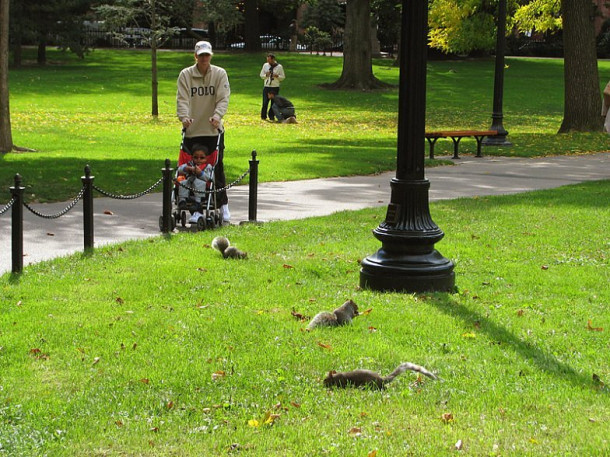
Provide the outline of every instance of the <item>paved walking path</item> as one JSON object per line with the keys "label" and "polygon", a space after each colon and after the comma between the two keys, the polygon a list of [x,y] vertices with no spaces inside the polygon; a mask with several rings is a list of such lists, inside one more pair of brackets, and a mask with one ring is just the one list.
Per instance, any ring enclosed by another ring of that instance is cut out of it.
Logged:
{"label": "paved walking path", "polygon": [[[531,159],[496,157],[475,158],[467,156],[455,161],[456,165],[426,169],[426,177],[430,182],[430,200],[516,193],[539,189],[552,188],[584,181],[610,179],[610,152],[591,155],[561,156]],[[338,211],[388,205],[390,197],[390,181],[395,175],[395,171],[376,175],[259,184],[257,220],[262,221],[297,219],[331,214]],[[94,233],[95,246],[135,239],[141,239],[159,235],[159,217],[162,211],[162,195],[156,192],[134,200],[94,199]],[[83,251],[82,205],[79,201],[74,209],[58,219],[47,220],[36,216],[24,208],[24,266],[56,257]],[[11,270],[11,210],[0,216],[0,275]],[[248,219],[248,185],[232,187],[229,191],[230,207],[233,224]],[[42,214],[55,214],[66,207],[66,203],[31,205]]]}

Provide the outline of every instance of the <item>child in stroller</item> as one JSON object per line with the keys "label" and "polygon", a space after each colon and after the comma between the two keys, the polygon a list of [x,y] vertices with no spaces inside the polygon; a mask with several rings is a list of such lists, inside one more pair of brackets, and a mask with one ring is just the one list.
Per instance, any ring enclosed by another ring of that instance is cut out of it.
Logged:
{"label": "child in stroller", "polygon": [[214,171],[218,158],[218,149],[210,153],[206,145],[194,144],[191,155],[182,144],[175,183],[174,196],[178,198],[177,211],[174,215],[175,220],[181,220],[182,226],[186,227],[187,217],[187,211],[191,213],[188,223],[196,225],[198,230],[203,230],[207,226],[211,228],[222,224],[222,211],[217,207],[214,175]]}
{"label": "child in stroller", "polygon": [[178,193],[179,197],[178,206],[178,210],[188,210],[187,200],[192,192],[193,199],[195,204],[195,209],[189,221],[195,224],[201,215],[201,201],[209,183],[213,177],[213,169],[211,164],[206,161],[209,155],[209,150],[203,145],[196,144],[193,148],[192,160],[180,165],[177,170],[179,186]]}

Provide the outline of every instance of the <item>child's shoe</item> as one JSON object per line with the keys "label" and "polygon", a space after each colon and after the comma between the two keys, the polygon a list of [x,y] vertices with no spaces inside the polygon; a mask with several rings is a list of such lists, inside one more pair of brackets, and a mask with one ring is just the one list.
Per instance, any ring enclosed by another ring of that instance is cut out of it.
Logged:
{"label": "child's shoe", "polygon": [[200,212],[196,211],[191,216],[189,220],[189,223],[197,223],[197,222],[201,216],[202,218],[203,216]]}

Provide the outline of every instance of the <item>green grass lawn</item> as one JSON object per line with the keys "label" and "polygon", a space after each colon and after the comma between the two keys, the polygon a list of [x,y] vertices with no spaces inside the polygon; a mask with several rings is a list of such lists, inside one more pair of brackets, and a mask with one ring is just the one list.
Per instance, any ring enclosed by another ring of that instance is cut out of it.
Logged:
{"label": "green grass lawn", "polygon": [[[175,83],[180,70],[193,62],[192,53],[172,51],[159,53],[159,118],[150,117],[150,54],[144,51],[96,50],[83,60],[50,48],[48,66],[25,65],[10,70],[11,118],[15,144],[36,149],[36,153],[0,155],[0,203],[8,201],[14,174],[21,173],[27,190],[27,201],[68,200],[78,193],[85,164],[90,164],[97,185],[111,192],[127,194],[139,192],[158,179],[165,157],[176,161],[180,140],[180,125],[175,117]],[[247,169],[252,149],[259,153],[261,181],[293,180],[317,177],[366,174],[395,169],[398,89],[376,92],[327,91],[318,85],[337,80],[341,72],[342,59],[335,57],[289,54],[278,56],[288,73],[281,92],[296,104],[300,124],[291,126],[264,123],[259,119],[262,82],[258,76],[264,55],[216,53],[212,62],[228,69],[232,89],[231,103],[226,117],[227,175],[230,182]],[[506,149],[484,148],[484,154],[535,156],[608,150],[608,136],[602,133],[556,135],[563,113],[563,73],[561,60],[508,58],[505,76],[504,125],[514,146]],[[491,123],[494,63],[492,59],[433,62],[428,63],[427,128],[486,129]],[[387,83],[398,84],[398,69],[388,60],[375,60],[375,75]],[[610,73],[610,61],[599,61],[600,77],[605,83]],[[450,153],[453,144],[448,140],[439,140],[436,149],[439,154]],[[460,148],[463,153],[474,153],[475,140],[465,139]],[[34,58],[33,50],[28,50],[25,57]]]}
{"label": "green grass lawn", "polygon": [[[370,231],[383,219],[384,208],[371,209],[300,221],[229,227],[212,233],[180,234],[113,246],[27,267],[23,276],[0,276],[0,454],[13,456],[150,455],[346,456],[461,455],[606,455],[609,448],[610,410],[608,383],[610,379],[608,239],[610,186],[608,180],[519,195],[442,201],[431,204],[431,214],[447,236],[435,247],[455,262],[457,293],[399,294],[359,290],[359,260],[381,247]],[[420,380],[412,373],[402,375],[384,391],[324,389],[321,382],[326,372],[366,368],[387,374],[403,361],[418,362],[439,375],[443,381]],[[291,311],[308,316],[334,308],[350,297],[365,311],[351,326],[307,332]],[[221,233],[250,254],[247,261],[226,261],[209,246],[213,236]]]}

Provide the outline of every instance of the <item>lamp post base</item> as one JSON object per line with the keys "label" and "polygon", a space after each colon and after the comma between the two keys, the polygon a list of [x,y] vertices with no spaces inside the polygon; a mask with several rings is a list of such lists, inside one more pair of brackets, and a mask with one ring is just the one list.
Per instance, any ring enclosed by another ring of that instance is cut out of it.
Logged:
{"label": "lamp post base", "polygon": [[383,248],[374,254],[364,259],[361,264],[360,279],[360,287],[368,289],[382,291],[413,292],[425,292],[429,291],[450,292],[455,289],[455,275],[453,271],[454,263],[445,258],[436,250],[426,254],[406,254],[398,255],[386,252]]}
{"label": "lamp post base", "polygon": [[500,134],[496,136],[489,136],[483,139],[481,143],[484,146],[503,146],[507,147],[512,146],[511,142],[507,140],[506,135],[500,135]]}

